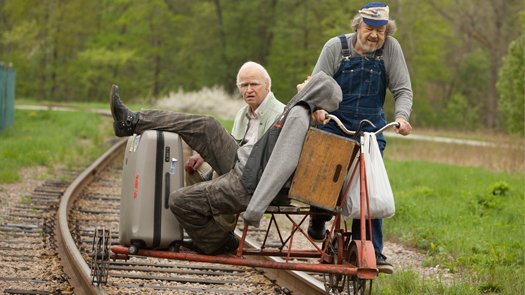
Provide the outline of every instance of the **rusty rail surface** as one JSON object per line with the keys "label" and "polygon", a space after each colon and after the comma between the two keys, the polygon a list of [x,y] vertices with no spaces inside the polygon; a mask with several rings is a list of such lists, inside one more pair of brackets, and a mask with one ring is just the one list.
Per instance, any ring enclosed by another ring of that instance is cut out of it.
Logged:
{"label": "rusty rail surface", "polygon": [[90,268],[85,261],[75,243],[71,234],[71,230],[68,223],[68,213],[74,200],[76,199],[83,188],[90,183],[96,174],[103,169],[120,154],[116,151],[125,147],[126,140],[120,140],[115,144],[105,153],[78,176],[71,184],[65,192],[61,200],[57,216],[57,222],[56,233],[60,256],[64,268],[71,277],[71,283],[75,288],[76,294],[105,294],[103,288],[94,286],[91,283]]}

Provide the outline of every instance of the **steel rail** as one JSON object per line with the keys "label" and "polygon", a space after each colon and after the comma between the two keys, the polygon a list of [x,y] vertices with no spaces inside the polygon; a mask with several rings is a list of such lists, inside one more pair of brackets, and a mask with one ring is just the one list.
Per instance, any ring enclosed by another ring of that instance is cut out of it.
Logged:
{"label": "steel rail", "polygon": [[73,203],[85,186],[91,182],[97,174],[105,168],[113,160],[120,154],[116,151],[125,147],[126,140],[122,139],[116,143],[77,177],[66,190],[61,200],[57,214],[57,225],[55,231],[62,265],[70,277],[70,283],[75,289],[75,294],[106,294],[103,288],[92,285],[91,282],[90,268],[82,256],[71,234],[68,222],[68,213]]}

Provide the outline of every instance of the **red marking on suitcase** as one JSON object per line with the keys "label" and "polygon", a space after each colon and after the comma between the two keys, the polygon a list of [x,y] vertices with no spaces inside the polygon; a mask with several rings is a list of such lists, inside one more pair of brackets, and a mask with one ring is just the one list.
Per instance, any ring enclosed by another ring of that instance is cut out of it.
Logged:
{"label": "red marking on suitcase", "polygon": [[139,175],[137,175],[139,174],[135,175],[134,188],[133,196],[134,200],[136,200],[138,192],[139,180]]}

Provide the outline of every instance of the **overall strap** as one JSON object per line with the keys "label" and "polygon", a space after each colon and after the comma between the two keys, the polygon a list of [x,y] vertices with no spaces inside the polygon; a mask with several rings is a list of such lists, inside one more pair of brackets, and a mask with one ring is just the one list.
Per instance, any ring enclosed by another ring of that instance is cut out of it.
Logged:
{"label": "overall strap", "polygon": [[340,40],[342,48],[342,54],[345,59],[347,59],[351,56],[351,52],[349,48],[348,43],[346,36],[347,35],[341,34],[343,35],[339,35],[338,37]]}

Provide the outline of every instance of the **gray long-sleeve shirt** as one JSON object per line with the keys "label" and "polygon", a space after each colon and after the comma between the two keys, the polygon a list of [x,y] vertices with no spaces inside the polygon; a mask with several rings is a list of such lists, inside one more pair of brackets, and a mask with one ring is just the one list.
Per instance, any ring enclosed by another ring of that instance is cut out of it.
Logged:
{"label": "gray long-sleeve shirt", "polygon": [[274,149],[265,169],[265,171],[272,171],[272,173],[263,173],[250,202],[243,217],[248,223],[258,227],[261,219],[266,209],[296,169],[309,125],[309,110],[304,106],[296,106],[290,110],[290,112],[278,138]]}
{"label": "gray long-sleeve shirt", "polygon": [[[410,115],[413,102],[413,94],[411,86],[410,76],[400,44],[394,37],[387,36],[383,48],[383,56],[386,72],[387,84],[390,91],[393,95],[395,103],[395,118],[401,117],[408,121]],[[341,42],[337,36],[327,41],[323,48],[313,71],[312,75],[322,71],[333,77],[338,70],[342,59],[343,59]],[[356,42],[357,33],[345,34],[352,50],[352,56],[356,56],[360,55],[353,49]]]}

